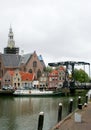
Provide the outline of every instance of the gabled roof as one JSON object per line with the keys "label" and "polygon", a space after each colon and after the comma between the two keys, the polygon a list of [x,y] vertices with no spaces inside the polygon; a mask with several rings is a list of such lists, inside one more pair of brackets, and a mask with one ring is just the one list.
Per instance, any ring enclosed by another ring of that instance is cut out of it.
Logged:
{"label": "gabled roof", "polygon": [[[22,81],[27,81],[25,80],[29,81],[32,81],[34,78],[34,73],[25,72],[21,71],[19,71],[19,73],[21,76]],[[11,70],[6,71],[12,76],[14,75],[15,71]]]}
{"label": "gabled roof", "polygon": [[20,55],[12,54],[1,54],[2,56],[3,63],[5,67],[10,67],[14,68],[15,67],[19,67],[19,63],[21,55],[20,57]]}
{"label": "gabled roof", "polygon": [[64,71],[65,71],[65,68],[62,66],[60,66],[59,70]]}
{"label": "gabled roof", "polygon": [[58,75],[58,71],[57,70],[53,70],[49,75],[50,76],[54,76]]}
{"label": "gabled roof", "polygon": [[[1,54],[2,60],[5,67],[9,67],[12,68],[16,67],[20,67],[21,63],[22,63],[26,64],[32,56],[33,54],[34,53],[30,53],[28,54],[24,54],[23,56],[16,54]],[[45,64],[41,55],[39,56],[38,57],[38,58],[42,65],[45,66]]]}
{"label": "gabled roof", "polygon": [[14,71],[13,70],[9,70],[7,71],[12,77],[14,75]]}
{"label": "gabled roof", "polygon": [[19,64],[20,66],[21,63],[26,64],[31,57],[32,55],[30,52],[29,54],[25,54],[22,56],[21,56]]}
{"label": "gabled roof", "polygon": [[20,71],[19,73],[20,73],[22,81],[27,81],[25,80],[29,81],[32,81],[34,78],[34,74],[32,73],[24,72]]}
{"label": "gabled roof", "polygon": [[[32,56],[34,54],[32,53],[27,53],[29,54],[25,54],[22,56],[21,57],[19,64],[20,66],[21,63],[26,64]],[[45,64],[43,60],[42,55],[40,55],[39,54],[38,59],[41,63],[44,67],[45,65]]]}

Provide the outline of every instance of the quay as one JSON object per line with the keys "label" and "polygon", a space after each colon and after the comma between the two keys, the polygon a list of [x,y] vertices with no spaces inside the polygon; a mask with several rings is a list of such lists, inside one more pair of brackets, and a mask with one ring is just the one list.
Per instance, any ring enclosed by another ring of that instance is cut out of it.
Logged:
{"label": "quay", "polygon": [[14,90],[4,90],[0,89],[0,97],[2,95],[6,96],[4,95],[9,96],[13,95]]}
{"label": "quay", "polygon": [[[64,119],[60,121],[57,125],[52,128],[51,130],[91,130],[91,102],[90,102],[86,105],[88,106],[83,106],[82,109],[78,109],[70,114]],[[81,120],[79,122],[75,120],[75,113],[79,113],[77,114],[81,116]]]}

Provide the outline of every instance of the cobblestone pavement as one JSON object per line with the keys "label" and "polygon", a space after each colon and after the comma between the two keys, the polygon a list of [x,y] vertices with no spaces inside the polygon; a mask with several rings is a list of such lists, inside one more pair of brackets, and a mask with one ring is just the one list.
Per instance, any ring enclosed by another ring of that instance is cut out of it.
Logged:
{"label": "cobblestone pavement", "polygon": [[[88,103],[87,107],[83,107],[82,110],[78,110],[69,115],[69,116],[60,122],[52,129],[50,130],[91,130],[91,102],[89,103]],[[81,118],[79,118],[81,122],[77,122],[76,119],[78,118],[75,118],[75,114],[76,112],[79,116],[80,115]]]}

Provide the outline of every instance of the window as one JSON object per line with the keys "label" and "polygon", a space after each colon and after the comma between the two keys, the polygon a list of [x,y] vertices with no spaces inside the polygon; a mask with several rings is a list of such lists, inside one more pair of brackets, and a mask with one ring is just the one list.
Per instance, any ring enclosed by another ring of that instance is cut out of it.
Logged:
{"label": "window", "polygon": [[37,62],[35,60],[33,63],[33,67],[37,67]]}
{"label": "window", "polygon": [[30,68],[29,73],[32,73],[32,69],[31,70]]}
{"label": "window", "polygon": [[39,69],[37,73],[37,77],[38,79],[41,75],[41,71]]}

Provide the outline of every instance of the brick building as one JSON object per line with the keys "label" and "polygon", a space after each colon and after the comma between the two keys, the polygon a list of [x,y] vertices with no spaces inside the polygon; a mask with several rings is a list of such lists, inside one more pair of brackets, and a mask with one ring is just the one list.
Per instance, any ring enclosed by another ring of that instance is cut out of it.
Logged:
{"label": "brick building", "polygon": [[37,79],[40,77],[45,67],[45,64],[41,55],[38,56],[35,50],[33,53],[31,53],[19,55],[19,48],[16,48],[15,45],[15,41],[13,39],[13,34],[12,29],[10,26],[9,35],[8,44],[6,48],[4,48],[4,53],[2,53],[4,54],[0,53],[0,89],[3,85],[3,77],[8,70],[18,70],[31,73],[34,73],[34,78]]}

